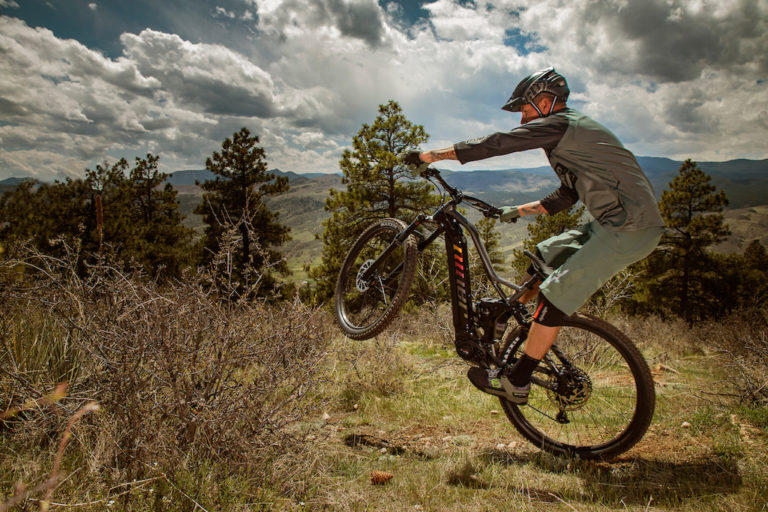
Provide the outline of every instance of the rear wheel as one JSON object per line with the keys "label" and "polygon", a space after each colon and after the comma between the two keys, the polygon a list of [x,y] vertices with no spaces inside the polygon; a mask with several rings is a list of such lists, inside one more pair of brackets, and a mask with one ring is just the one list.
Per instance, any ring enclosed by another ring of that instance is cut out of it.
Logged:
{"label": "rear wheel", "polygon": [[[501,398],[501,405],[510,421],[523,436],[540,448],[558,455],[573,456],[588,459],[607,459],[627,451],[641,439],[651,422],[655,405],[654,385],[648,365],[635,345],[622,333],[606,322],[590,315],[577,313],[566,319],[554,346],[533,374],[539,385],[533,384],[527,405],[519,406]],[[507,331],[502,341],[500,354],[506,354],[508,347],[520,336],[523,328],[519,327]]]}
{"label": "rear wheel", "polygon": [[396,247],[383,258],[381,256],[398,234],[408,227],[400,220],[388,218],[376,222],[365,230],[352,246],[343,264],[337,281],[334,298],[337,323],[348,337],[358,340],[368,339],[380,333],[393,321],[408,298],[416,267],[418,252],[416,238],[412,235],[408,236],[403,243]]}

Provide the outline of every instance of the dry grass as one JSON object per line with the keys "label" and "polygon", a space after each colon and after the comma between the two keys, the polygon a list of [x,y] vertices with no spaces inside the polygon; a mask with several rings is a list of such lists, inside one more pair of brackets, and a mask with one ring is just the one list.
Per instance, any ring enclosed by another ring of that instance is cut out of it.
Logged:
{"label": "dry grass", "polygon": [[[4,423],[3,437],[9,448],[40,447],[40,451],[28,458],[17,454],[17,463],[26,459],[36,461],[25,470],[11,472],[13,480],[3,481],[1,493],[13,493],[13,481],[33,482],[41,478],[41,470],[52,457],[57,432],[68,432],[66,421],[84,404],[94,401],[101,405],[101,413],[82,421],[74,441],[75,460],[65,461],[86,469],[93,482],[107,485],[152,477],[159,467],[210,478],[197,472],[205,464],[216,474],[238,472],[250,475],[251,486],[279,482],[271,467],[277,459],[303,446],[316,426],[310,421],[324,405],[318,394],[319,369],[327,353],[330,323],[325,312],[309,308],[296,301],[276,305],[219,294],[206,276],[192,275],[172,286],[161,287],[139,275],[129,275],[112,265],[91,267],[83,277],[71,263],[31,253],[24,259],[4,262],[3,306],[14,313],[10,319],[4,317],[0,380],[3,388],[15,391],[4,395],[3,411],[31,398],[40,397],[59,373],[52,371],[64,339],[71,354],[69,396],[50,407],[38,407]],[[44,339],[29,328],[27,318],[37,319],[53,333]],[[20,346],[31,347],[42,355],[20,361]],[[25,280],[14,279],[18,269],[26,269]]]}
{"label": "dry grass", "polygon": [[[657,385],[658,412],[649,432],[637,447],[615,461],[598,463],[559,459],[540,452],[523,440],[507,422],[496,400],[475,391],[463,376],[466,366],[442,343],[440,330],[429,324],[414,332],[413,321],[403,320],[399,340],[394,346],[416,371],[409,375],[402,390],[388,395],[362,391],[357,409],[336,411],[326,427],[332,432],[316,457],[319,469],[314,492],[307,503],[312,510],[639,510],[764,510],[768,505],[767,479],[768,437],[731,391],[721,349],[726,338],[727,324],[706,324],[692,330],[683,322],[662,322],[652,318],[613,318],[614,322],[638,341],[650,362]],[[368,477],[372,471],[386,471],[394,477],[383,486],[371,487]]]}

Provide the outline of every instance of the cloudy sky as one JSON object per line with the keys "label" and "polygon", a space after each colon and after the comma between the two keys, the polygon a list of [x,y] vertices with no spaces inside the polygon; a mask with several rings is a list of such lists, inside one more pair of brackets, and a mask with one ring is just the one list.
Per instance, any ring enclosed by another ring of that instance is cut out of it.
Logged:
{"label": "cloudy sky", "polygon": [[[394,98],[410,120],[423,125],[431,137],[426,150],[517,126],[520,116],[499,110],[521,77],[551,64],[567,76],[572,90],[570,105],[608,125],[635,154],[702,161],[768,157],[768,0],[223,0],[0,0],[0,178],[30,175],[44,179],[79,175],[99,161],[157,153],[165,171],[204,168],[204,159],[220,146],[222,140],[243,126],[260,135],[270,167],[299,172],[337,172],[339,156],[363,123],[374,120],[378,105]],[[538,150],[488,160],[464,168],[494,169],[546,165],[542,151]]]}

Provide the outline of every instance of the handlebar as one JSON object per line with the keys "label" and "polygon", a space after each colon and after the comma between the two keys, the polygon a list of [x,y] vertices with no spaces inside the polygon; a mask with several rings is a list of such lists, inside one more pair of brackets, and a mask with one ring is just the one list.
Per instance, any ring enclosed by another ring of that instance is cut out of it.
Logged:
{"label": "handlebar", "polygon": [[492,218],[497,218],[502,214],[502,210],[480,199],[471,196],[467,196],[460,190],[449,185],[443,178],[438,170],[434,168],[428,167],[420,172],[420,176],[425,179],[435,178],[440,185],[450,194],[452,198],[458,202],[465,202],[482,213],[485,217]]}

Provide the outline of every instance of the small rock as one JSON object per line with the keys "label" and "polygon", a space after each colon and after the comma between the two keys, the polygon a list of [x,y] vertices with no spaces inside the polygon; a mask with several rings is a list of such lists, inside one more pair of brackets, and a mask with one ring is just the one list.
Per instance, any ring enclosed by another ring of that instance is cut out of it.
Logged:
{"label": "small rock", "polygon": [[498,415],[499,413],[499,411],[497,410],[491,410],[490,413],[492,415]]}
{"label": "small rock", "polygon": [[512,442],[510,442],[507,446],[508,449],[511,450],[515,449],[518,446],[518,442],[514,441]]}
{"label": "small rock", "polygon": [[331,417],[330,416],[327,412],[324,412],[322,416],[322,419],[327,422],[328,421],[329,421]]}
{"label": "small rock", "polygon": [[502,443],[500,443],[496,445],[496,449],[501,451],[506,449],[506,445]]}
{"label": "small rock", "polygon": [[358,410],[359,406],[358,404],[354,404],[353,406],[353,410]]}
{"label": "small rock", "polygon": [[682,428],[690,428],[691,426],[690,422],[684,421],[681,425]]}
{"label": "small rock", "polygon": [[383,447],[379,450],[379,453],[384,454],[388,453],[387,452],[387,448]]}

